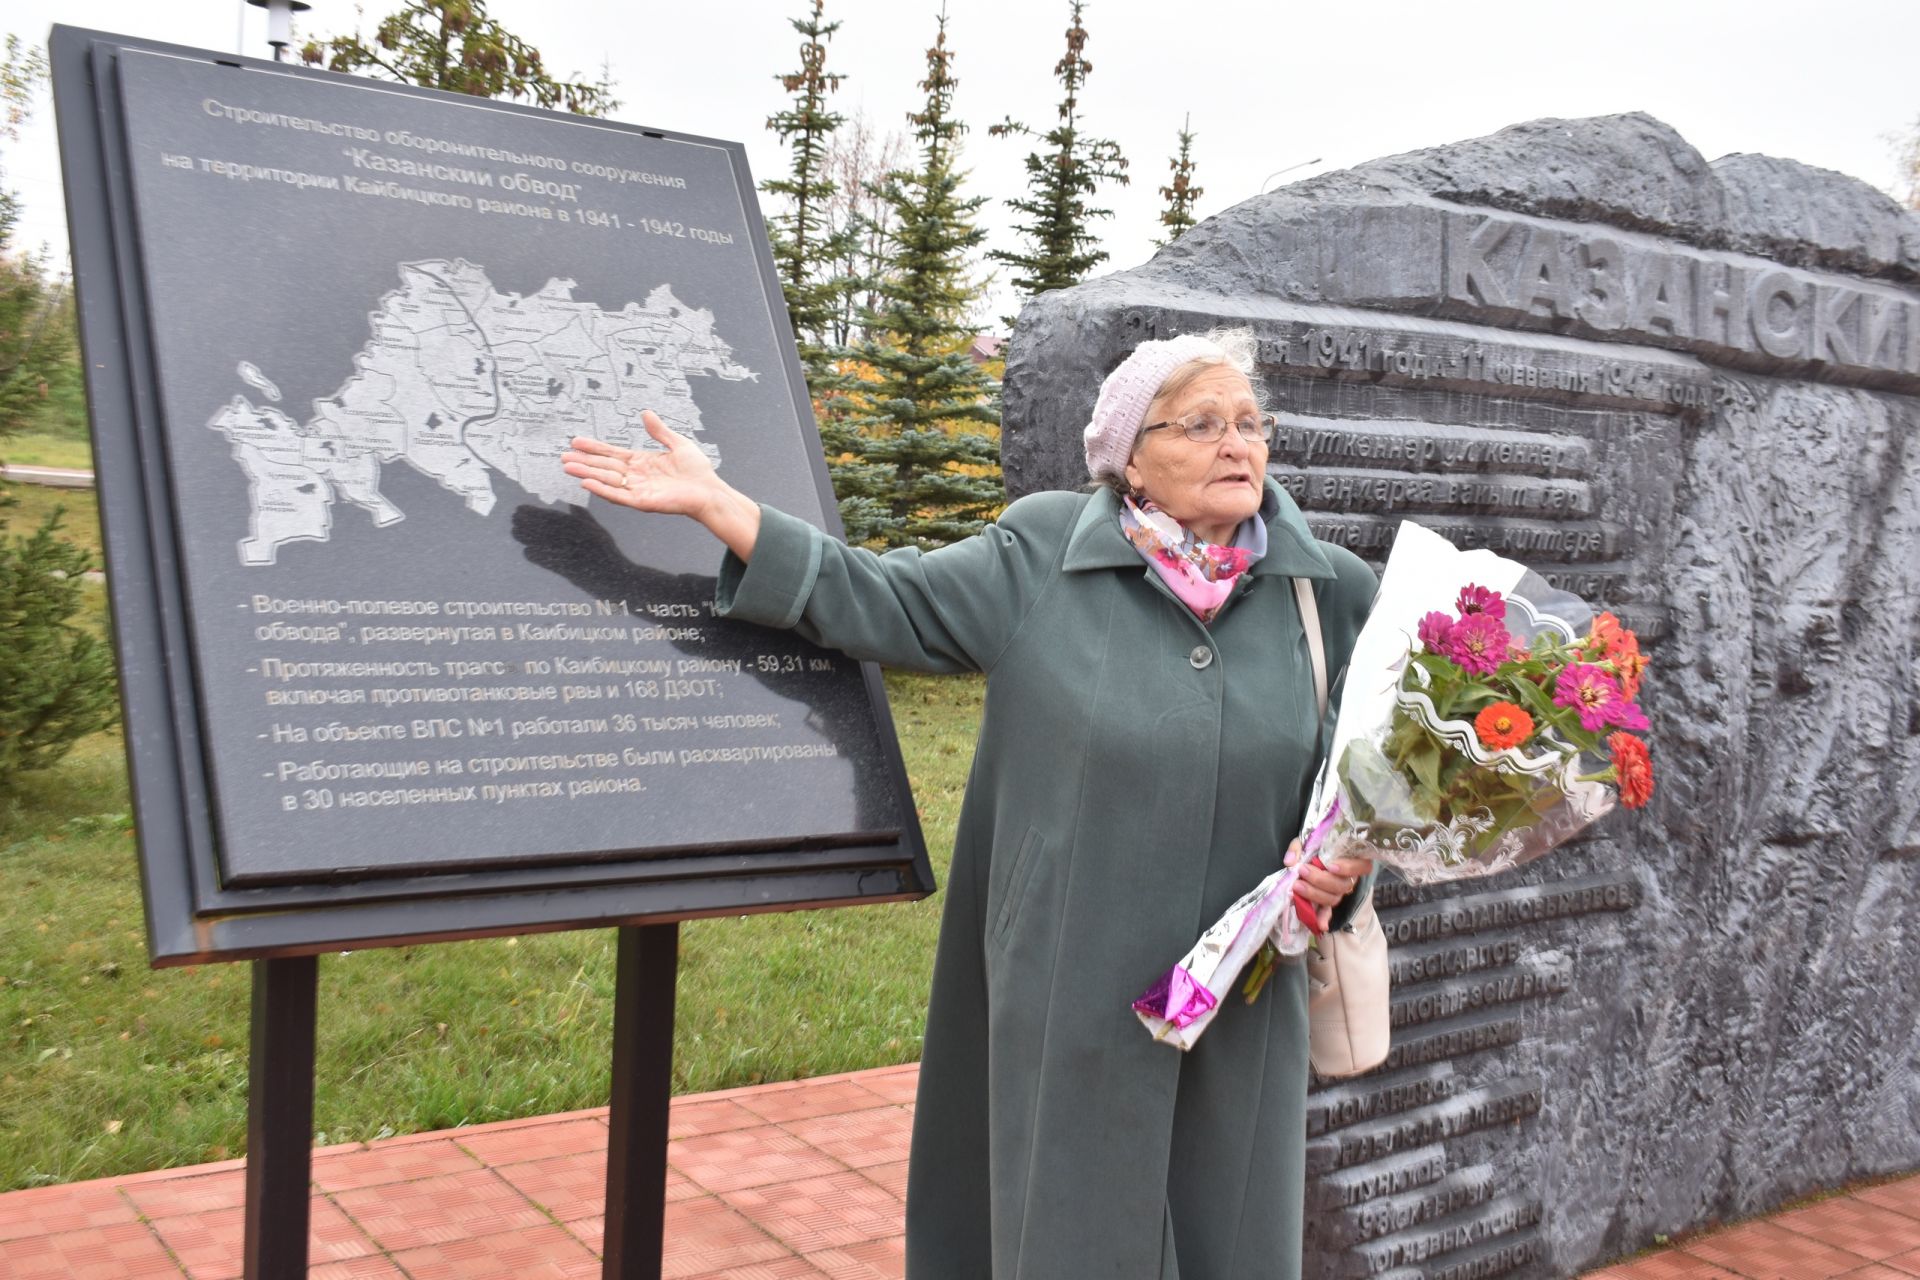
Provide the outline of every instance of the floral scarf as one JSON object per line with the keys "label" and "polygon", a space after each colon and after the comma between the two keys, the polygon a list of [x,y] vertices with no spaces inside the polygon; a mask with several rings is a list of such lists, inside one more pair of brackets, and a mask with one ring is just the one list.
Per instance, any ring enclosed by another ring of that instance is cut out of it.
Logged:
{"label": "floral scarf", "polygon": [[1150,500],[1136,501],[1132,495],[1124,497],[1120,521],[1124,535],[1172,591],[1204,624],[1213,620],[1232,591],[1236,580],[1264,553],[1264,546],[1241,544],[1263,542],[1258,536],[1248,540],[1245,522],[1233,545],[1219,545],[1205,542]]}

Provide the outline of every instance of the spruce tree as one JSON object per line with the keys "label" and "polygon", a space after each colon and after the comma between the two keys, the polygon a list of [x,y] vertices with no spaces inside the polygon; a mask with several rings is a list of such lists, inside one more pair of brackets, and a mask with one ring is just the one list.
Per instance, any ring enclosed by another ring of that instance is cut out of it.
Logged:
{"label": "spruce tree", "polygon": [[1040,139],[1047,149],[1026,156],[1029,196],[1007,202],[1027,219],[1016,226],[1027,241],[1026,252],[993,251],[989,256],[1016,269],[1013,286],[1028,296],[1073,285],[1108,257],[1090,226],[1093,219],[1111,217],[1111,210],[1092,206],[1101,181],[1127,182],[1127,163],[1116,141],[1083,134],[1079,97],[1093,66],[1083,55],[1088,36],[1082,20],[1084,0],[1072,0],[1066,52],[1054,70],[1065,90],[1055,127],[1044,133],[1009,119],[989,129],[994,137],[1018,134]]}
{"label": "spruce tree", "polygon": [[84,573],[93,566],[86,551],[59,536],[58,509],[26,537],[6,537],[6,509],[14,501],[0,488],[0,794],[9,789],[21,773],[55,765],[79,739],[111,726],[119,717],[113,660],[109,648],[71,621],[83,606]]}
{"label": "spruce tree", "polygon": [[838,381],[833,352],[826,345],[844,299],[859,283],[835,268],[839,262],[856,254],[857,228],[832,228],[827,214],[837,189],[828,172],[831,138],[846,117],[827,108],[827,100],[845,77],[825,70],[826,43],[842,24],[824,21],[823,0],[812,0],[811,13],[790,23],[803,38],[800,70],[775,77],[793,97],[792,105],[767,119],[767,127],[789,145],[792,159],[789,176],[764,182],[760,190],[787,199],[786,210],[768,219],[775,260],[809,386],[817,397],[834,389]]}
{"label": "spruce tree", "polygon": [[1169,229],[1166,239],[1155,242],[1161,245],[1170,243],[1195,224],[1194,206],[1204,190],[1192,183],[1195,166],[1191,153],[1193,137],[1188,116],[1178,134],[1178,152],[1169,162],[1173,177],[1170,184],[1159,189],[1167,204],[1159,220]]}
{"label": "spruce tree", "polygon": [[875,307],[861,315],[859,323],[871,336],[856,351],[871,376],[858,386],[853,412],[825,427],[830,452],[841,455],[831,468],[849,541],[877,546],[935,546],[976,533],[1003,501],[996,437],[977,428],[997,428],[998,414],[991,382],[967,354],[978,331],[965,323],[972,292],[967,255],[985,236],[973,219],[986,198],[960,195],[964,174],[956,168],[959,137],[965,127],[952,113],[955,80],[942,10],[936,42],[928,51],[924,106],[908,116],[919,151],[918,169],[889,173],[879,192],[891,213]]}

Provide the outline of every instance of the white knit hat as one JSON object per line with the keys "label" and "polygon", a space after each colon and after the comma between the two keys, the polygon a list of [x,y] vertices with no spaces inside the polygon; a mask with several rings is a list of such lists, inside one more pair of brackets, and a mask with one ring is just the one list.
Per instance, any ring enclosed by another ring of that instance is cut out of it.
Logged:
{"label": "white knit hat", "polygon": [[1171,372],[1197,359],[1227,359],[1221,347],[1197,335],[1184,335],[1165,340],[1141,342],[1103,382],[1091,419],[1083,433],[1086,466],[1095,481],[1123,476],[1149,407]]}

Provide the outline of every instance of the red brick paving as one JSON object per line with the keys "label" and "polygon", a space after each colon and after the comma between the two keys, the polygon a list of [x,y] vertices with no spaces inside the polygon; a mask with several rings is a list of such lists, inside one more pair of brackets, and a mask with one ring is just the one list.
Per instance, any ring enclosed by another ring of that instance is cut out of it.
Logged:
{"label": "red brick paving", "polygon": [[1839,1197],[1773,1217],[1771,1223],[1875,1262],[1920,1247],[1920,1218],[1907,1218],[1896,1210],[1851,1197]]}
{"label": "red brick paving", "polygon": [[1589,1275],[1588,1280],[1742,1280],[1734,1273],[1678,1250],[1668,1250],[1631,1262],[1623,1263]]}
{"label": "red brick paving", "polygon": [[[918,1068],[908,1066],[676,1099],[671,1110],[664,1274],[677,1280],[902,1280],[906,1150]],[[567,1280],[599,1276],[607,1130],[603,1111],[542,1117],[315,1152],[310,1280]],[[239,1275],[245,1167],[233,1162],[0,1194],[0,1280],[224,1280]],[[1920,1280],[1920,1174],[1679,1241],[1670,1248],[1588,1273],[1593,1280]]]}

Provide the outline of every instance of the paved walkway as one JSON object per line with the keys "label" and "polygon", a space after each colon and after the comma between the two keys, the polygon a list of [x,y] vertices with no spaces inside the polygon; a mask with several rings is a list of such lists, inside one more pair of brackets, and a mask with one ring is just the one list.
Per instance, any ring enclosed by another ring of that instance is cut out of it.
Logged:
{"label": "paved walkway", "polygon": [[[903,1276],[902,1217],[908,1131],[918,1067],[911,1065],[675,1099],[672,1111],[664,1275],[682,1280],[876,1280]],[[311,1276],[328,1280],[537,1280],[598,1276],[607,1134],[604,1109],[322,1149],[315,1153]],[[0,1280],[222,1280],[240,1275],[244,1169],[231,1162],[0,1194]],[[1591,1280],[1910,1280],[1920,1276],[1920,1175],[1686,1241],[1679,1247],[1593,1273]]]}

